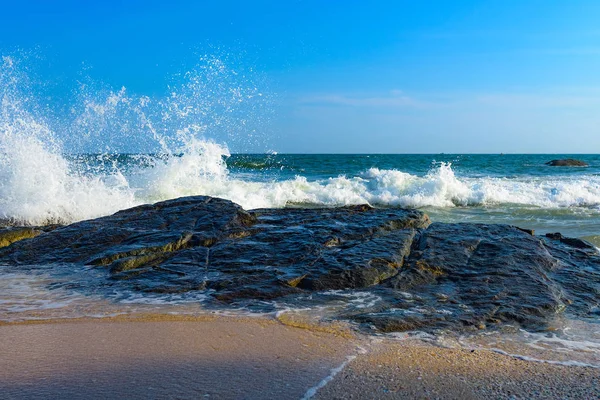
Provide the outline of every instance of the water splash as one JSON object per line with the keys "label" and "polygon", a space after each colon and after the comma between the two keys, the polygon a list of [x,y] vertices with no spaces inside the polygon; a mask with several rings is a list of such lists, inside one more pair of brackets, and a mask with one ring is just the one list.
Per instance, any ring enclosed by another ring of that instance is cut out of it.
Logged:
{"label": "water splash", "polygon": [[109,213],[123,206],[133,205],[133,198],[123,177],[117,174],[110,177],[96,176],[88,177],[71,173],[69,164],[62,155],[62,146],[45,118],[39,114],[31,98],[32,94],[27,91],[27,77],[17,69],[18,64],[12,57],[3,57],[0,74],[0,218],[20,223],[41,224],[70,221]]}
{"label": "water splash", "polygon": [[125,87],[114,90],[85,79],[80,83],[68,116],[50,114],[36,106],[39,98],[19,60],[3,56],[0,72],[0,219],[35,225],[59,222],[64,223],[106,215],[131,206],[187,195],[208,195],[230,199],[248,209],[294,205],[334,206],[367,203],[378,206],[432,207],[439,209],[458,209],[468,207],[525,207],[529,216],[532,209],[548,210],[561,209],[597,215],[600,210],[600,175],[495,177],[491,176],[458,176],[450,163],[437,163],[424,175],[411,174],[400,170],[372,168],[357,173],[320,179],[302,175],[302,169],[295,170],[296,176],[262,174],[265,170],[286,168],[283,158],[272,151],[259,163],[232,163],[234,169],[228,169],[226,161],[230,154],[229,145],[235,144],[246,151],[256,139],[261,121],[260,110],[268,105],[268,99],[248,72],[238,71],[219,58],[209,56],[201,58],[195,68],[173,79],[166,96],[153,98],[129,93]]}
{"label": "water splash", "polygon": [[[0,218],[16,224],[32,224],[65,223],[104,215],[145,202],[173,197],[183,194],[200,194],[205,182],[225,180],[228,173],[222,158],[230,155],[227,147],[212,140],[212,135],[232,138],[237,135],[248,141],[257,131],[249,121],[258,107],[255,103],[264,104],[262,93],[246,75],[241,76],[216,57],[202,57],[195,69],[183,74],[181,81],[170,86],[168,96],[156,99],[129,94],[124,87],[116,91],[100,87],[88,82],[80,84],[75,103],[70,107],[71,117],[61,119],[40,112],[36,104],[36,93],[16,58],[4,56],[0,69]],[[118,155],[132,151],[148,153],[138,155],[133,166],[120,163]],[[93,149],[100,155],[71,157],[65,155],[66,149],[80,154]]]}

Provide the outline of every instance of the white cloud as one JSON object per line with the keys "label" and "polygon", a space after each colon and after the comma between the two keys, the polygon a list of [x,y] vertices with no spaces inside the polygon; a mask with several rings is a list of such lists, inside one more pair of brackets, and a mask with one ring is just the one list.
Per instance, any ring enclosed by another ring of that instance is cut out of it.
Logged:
{"label": "white cloud", "polygon": [[387,92],[358,95],[332,93],[301,96],[296,100],[296,104],[301,106],[320,107],[334,106],[371,109],[399,109],[416,110],[486,108],[514,108],[519,110],[528,109],[554,109],[558,108],[569,109],[576,109],[600,108],[600,88],[567,88],[547,91],[518,91],[474,93],[424,93],[417,95],[408,95],[400,90],[391,90]]}
{"label": "white cloud", "polygon": [[324,94],[301,97],[298,102],[303,105],[312,105],[319,106],[332,105],[341,106],[364,107],[422,107],[427,106],[427,103],[406,95],[401,91],[396,89],[384,94],[351,95],[343,94]]}

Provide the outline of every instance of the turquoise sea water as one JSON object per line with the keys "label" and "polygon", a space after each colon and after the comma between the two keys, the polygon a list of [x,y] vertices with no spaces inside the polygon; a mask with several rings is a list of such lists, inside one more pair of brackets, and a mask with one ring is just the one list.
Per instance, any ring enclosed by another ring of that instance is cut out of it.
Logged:
{"label": "turquoise sea water", "polygon": [[[508,223],[535,229],[540,233],[559,231],[566,235],[580,237],[599,243],[600,227],[600,155],[432,154],[372,155],[320,154],[232,154],[231,148],[243,153],[257,147],[270,148],[269,135],[259,125],[269,114],[268,98],[249,75],[241,75],[217,58],[207,56],[193,69],[182,75],[169,86],[169,95],[153,97],[129,93],[125,88],[111,90],[87,81],[74,91],[73,99],[56,99],[43,93],[43,84],[30,75],[26,61],[3,56],[0,67],[0,219],[6,224],[40,225],[72,222],[107,215],[136,205],[191,195],[208,195],[230,199],[246,208],[335,206],[365,203],[378,207],[414,207],[426,211],[434,221],[458,221]],[[576,157],[588,163],[589,167],[551,167],[544,164],[550,159]],[[454,132],[455,140],[460,144],[460,132]],[[397,142],[402,143],[404,134],[398,133]],[[369,131],[365,128],[364,141],[369,140]],[[283,139],[287,132],[276,132]]]}
{"label": "turquoise sea water", "polygon": [[[388,181],[373,190],[390,193],[389,200],[374,200],[382,205],[398,204],[416,206],[425,210],[434,220],[448,222],[453,221],[507,223],[536,229],[540,233],[558,231],[600,243],[600,155],[586,155],[550,154],[546,155],[483,154],[359,155],[235,155],[227,161],[233,176],[244,176],[261,181],[294,179],[297,175],[305,177],[310,181],[326,182],[330,179],[342,176],[349,178],[356,177],[373,181],[381,177],[385,172],[396,171],[411,175],[405,179],[389,175]],[[547,161],[561,158],[576,158],[588,163],[590,167],[552,167],[545,165]],[[369,169],[379,169],[380,175],[369,174]]]}
{"label": "turquoise sea water", "polygon": [[[114,156],[84,155],[68,157],[72,173],[82,178],[102,181],[109,202],[126,192],[131,203],[150,202],[185,195],[201,194],[228,198],[247,208],[337,206],[349,204],[368,203],[377,207],[415,207],[426,211],[435,222],[462,222],[503,223],[534,229],[539,233],[560,232],[600,244],[600,156],[559,154],[540,155],[490,154],[423,154],[411,155],[373,154],[369,155],[337,154],[243,154],[227,155],[222,146],[205,146],[200,153],[165,156],[151,155],[120,155]],[[547,160],[575,157],[588,163],[589,167],[554,167],[546,165]],[[120,189],[108,183],[111,179],[121,183]],[[115,211],[126,206],[114,205]]]}

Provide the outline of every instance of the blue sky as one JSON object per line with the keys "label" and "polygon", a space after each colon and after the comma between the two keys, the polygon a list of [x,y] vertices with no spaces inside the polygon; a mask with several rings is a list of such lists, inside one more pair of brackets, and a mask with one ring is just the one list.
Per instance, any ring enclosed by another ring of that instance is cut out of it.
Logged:
{"label": "blue sky", "polygon": [[[124,85],[131,92],[153,96],[164,95],[168,76],[190,67],[199,53],[224,54],[234,69],[254,72],[273,99],[261,126],[268,140],[267,147],[282,152],[338,152],[445,153],[485,152],[598,153],[600,144],[600,1],[440,1],[248,1],[106,1],[100,2],[60,1],[26,1],[3,4],[0,19],[0,51],[11,52],[18,49],[45,54],[41,75],[57,82],[75,77],[85,65],[93,77],[117,89]],[[232,151],[259,151],[265,149],[232,145]]]}

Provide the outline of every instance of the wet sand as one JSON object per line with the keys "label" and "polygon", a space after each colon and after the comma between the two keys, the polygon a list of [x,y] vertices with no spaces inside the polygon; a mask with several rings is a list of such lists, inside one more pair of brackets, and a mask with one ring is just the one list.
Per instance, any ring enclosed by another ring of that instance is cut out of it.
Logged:
{"label": "wet sand", "polygon": [[438,348],[416,341],[375,340],[357,336],[339,326],[316,326],[289,319],[273,320],[258,318],[212,317],[184,317],[155,315],[94,320],[86,319],[0,325],[0,399],[177,398],[262,399],[298,399],[314,395],[317,399],[373,398],[600,398],[600,369],[569,367],[527,362],[490,352]]}
{"label": "wet sand", "polygon": [[436,347],[414,340],[402,342],[382,341],[371,346],[369,353],[359,357],[351,363],[314,397],[318,399],[396,399],[401,398],[414,399],[600,399],[600,369],[587,367],[574,367],[527,361],[484,350],[450,349]]}
{"label": "wet sand", "polygon": [[289,327],[273,320],[226,318],[192,318],[181,320],[175,318],[151,317],[140,319],[115,319],[107,321],[84,320],[71,322],[10,325],[0,326],[0,397],[20,399],[51,398],[71,399],[110,398],[238,398],[264,399],[273,398],[301,398],[307,390],[338,365],[353,351],[354,341],[333,334]]}

